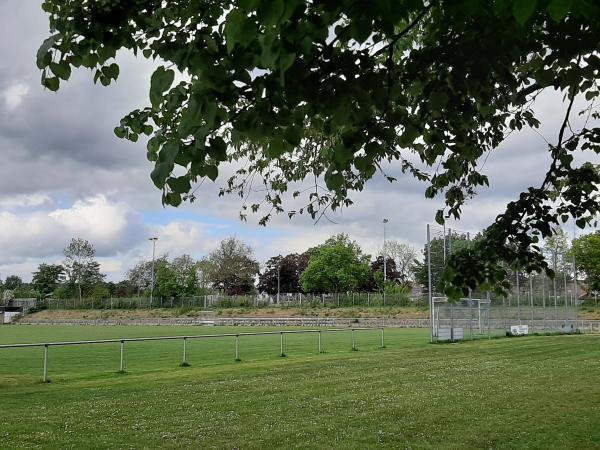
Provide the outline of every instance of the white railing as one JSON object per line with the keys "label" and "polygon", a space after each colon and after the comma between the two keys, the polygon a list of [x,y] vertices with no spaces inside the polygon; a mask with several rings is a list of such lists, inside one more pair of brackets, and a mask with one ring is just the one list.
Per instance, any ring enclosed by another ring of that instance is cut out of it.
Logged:
{"label": "white railing", "polygon": [[0,345],[0,349],[13,348],[44,347],[43,382],[45,383],[49,382],[48,375],[48,351],[50,346],[68,346],[93,344],[120,343],[120,362],[119,373],[125,373],[125,342],[139,342],[163,340],[182,340],[183,344],[183,354],[181,366],[185,366],[189,365],[187,361],[187,341],[193,339],[201,339],[231,337],[235,337],[235,360],[240,361],[239,341],[240,337],[248,336],[271,335],[280,335],[280,356],[285,356],[284,349],[284,335],[291,334],[318,333],[318,354],[323,353],[322,342],[322,333],[351,332],[352,350],[356,350],[355,331],[377,330],[381,330],[381,348],[385,348],[384,337],[384,327],[361,327],[359,328],[332,329],[318,330],[295,330],[255,332],[228,333],[197,335],[169,336],[128,338],[75,341],[50,342],[42,343],[28,343],[4,344]]}

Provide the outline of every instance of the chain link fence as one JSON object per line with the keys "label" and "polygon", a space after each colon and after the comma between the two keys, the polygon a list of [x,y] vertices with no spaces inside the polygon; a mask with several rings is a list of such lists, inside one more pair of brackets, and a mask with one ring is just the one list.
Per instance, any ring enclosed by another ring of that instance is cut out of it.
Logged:
{"label": "chain link fence", "polygon": [[468,297],[451,304],[437,289],[448,256],[459,249],[468,248],[475,236],[468,232],[443,227],[427,225],[427,258],[429,282],[427,289],[430,306],[430,321],[431,341],[469,339],[498,336],[517,331],[512,327],[521,327],[518,332],[525,332],[525,325],[528,333],[541,332],[573,332],[577,330],[577,320],[580,288],[576,280],[574,263],[569,262],[569,255],[555,252],[549,255],[549,262],[555,273],[554,279],[544,274],[527,274],[518,270],[508,269],[509,293],[506,297],[487,292],[471,291]]}
{"label": "chain link fence", "polygon": [[64,310],[69,309],[141,309],[164,308],[200,308],[208,310],[213,309],[235,307],[254,307],[258,308],[273,307],[346,307],[359,306],[363,307],[378,306],[414,306],[427,307],[427,298],[419,297],[410,298],[403,294],[385,294],[368,292],[364,293],[308,294],[294,293],[288,293],[277,295],[253,294],[229,296],[220,294],[214,294],[190,297],[168,298],[156,297],[152,299],[145,297],[93,299],[92,298],[74,299],[48,299],[37,301],[36,309]]}

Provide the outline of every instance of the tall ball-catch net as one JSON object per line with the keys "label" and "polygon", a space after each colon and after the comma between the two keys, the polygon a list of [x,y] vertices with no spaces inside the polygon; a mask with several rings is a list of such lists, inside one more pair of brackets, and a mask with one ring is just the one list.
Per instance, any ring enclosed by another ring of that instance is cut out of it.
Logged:
{"label": "tall ball-catch net", "polygon": [[487,292],[473,291],[466,297],[452,304],[439,290],[439,283],[449,255],[462,248],[468,247],[477,236],[469,232],[432,225],[427,226],[426,262],[428,266],[429,283],[427,287],[430,307],[430,338],[432,342],[438,341],[485,338],[502,335],[507,333],[520,334],[539,332],[576,332],[578,299],[578,288],[576,280],[574,263],[564,251],[550,249],[547,253],[548,263],[554,269],[555,277],[551,278],[544,274],[527,274],[515,269],[507,269],[510,291],[507,297],[500,296]]}

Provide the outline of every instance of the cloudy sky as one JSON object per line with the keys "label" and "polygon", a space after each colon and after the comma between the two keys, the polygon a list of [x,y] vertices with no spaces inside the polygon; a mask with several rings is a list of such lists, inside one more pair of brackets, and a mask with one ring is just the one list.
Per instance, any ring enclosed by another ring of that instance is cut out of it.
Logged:
{"label": "cloudy sky", "polygon": [[[403,241],[421,249],[425,236],[425,224],[431,221],[442,200],[425,200],[424,186],[403,176],[394,185],[377,178],[361,193],[354,197],[355,205],[315,224],[306,216],[291,221],[284,215],[275,218],[267,228],[257,226],[258,217],[243,223],[238,220],[240,203],[237,197],[219,198],[215,195],[219,185],[204,183],[194,204],[176,208],[162,208],[159,193],[148,178],[152,167],[145,157],[145,144],[124,142],[111,133],[118,120],[131,110],[148,104],[148,85],[153,66],[128,54],[118,55],[121,72],[118,82],[107,88],[93,85],[91,73],[85,69],[75,70],[72,78],[56,93],[42,89],[35,61],[36,50],[48,33],[48,24],[37,0],[4,0],[0,5],[0,226],[0,279],[15,273],[27,280],[40,262],[61,262],[63,249],[75,235],[89,240],[96,246],[98,258],[109,280],[117,280],[138,261],[151,256],[150,236],[158,236],[157,252],[174,256],[185,253],[200,257],[210,251],[220,239],[234,234],[250,244],[261,262],[276,254],[303,250],[322,241],[334,233],[345,232],[358,241],[368,253],[375,253],[382,244],[382,217],[388,218],[387,238]],[[477,231],[489,224],[511,198],[527,186],[540,184],[549,161],[544,139],[534,132],[526,131],[509,138],[503,147],[493,152],[485,163],[484,172],[491,178],[491,188],[482,190],[465,210],[461,222],[450,226],[469,231]],[[545,121],[542,135],[553,141],[562,116],[560,96],[548,95],[539,99],[536,108]]]}

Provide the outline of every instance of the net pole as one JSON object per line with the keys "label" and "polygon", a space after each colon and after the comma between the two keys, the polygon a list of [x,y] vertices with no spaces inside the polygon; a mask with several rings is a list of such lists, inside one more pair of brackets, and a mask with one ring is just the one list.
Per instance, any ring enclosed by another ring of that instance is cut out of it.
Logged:
{"label": "net pole", "polygon": [[533,273],[529,273],[529,283],[530,299],[531,319],[531,326],[533,332],[534,326],[534,316],[533,295]]}
{"label": "net pole", "polygon": [[[473,340],[472,322],[473,318],[472,315],[472,289],[470,288],[468,289],[469,317],[469,318],[470,339]],[[471,233],[467,232],[467,246],[469,250],[471,247],[471,243],[470,234]]]}
{"label": "net pole", "polygon": [[486,297],[488,301],[487,305],[488,305],[487,311],[488,331],[488,339],[491,339],[491,332],[490,334],[491,328],[491,301],[490,292],[488,291],[486,295]]}
{"label": "net pole", "polygon": [[556,249],[554,253],[553,264],[553,268],[554,272],[553,283],[554,305],[555,314],[554,323],[554,328],[558,327],[557,326],[558,320],[557,299],[556,275],[557,256],[557,252]]}
{"label": "net pole", "polygon": [[574,254],[572,259],[573,271],[573,282],[574,288],[573,286],[575,306],[579,307],[578,306],[578,287],[577,276],[576,259]]}
{"label": "net pole", "polygon": [[568,309],[567,288],[567,283],[566,268],[566,264],[563,263],[563,274],[564,290],[564,294],[565,314],[565,329],[569,328],[568,327]]}
{"label": "net pole", "polygon": [[433,342],[433,308],[432,285],[431,262],[431,247],[430,230],[430,226],[431,225],[427,224],[427,253],[428,275],[428,294],[429,306],[430,328],[430,342]]}
{"label": "net pole", "polygon": [[545,271],[542,277],[542,288],[543,318],[543,328],[545,331],[546,327],[546,305],[545,286],[546,276]]}
{"label": "net pole", "polygon": [[516,279],[517,299],[517,313],[518,315],[519,325],[521,325],[520,303],[520,291],[519,276],[519,272],[517,268],[516,273]]}

